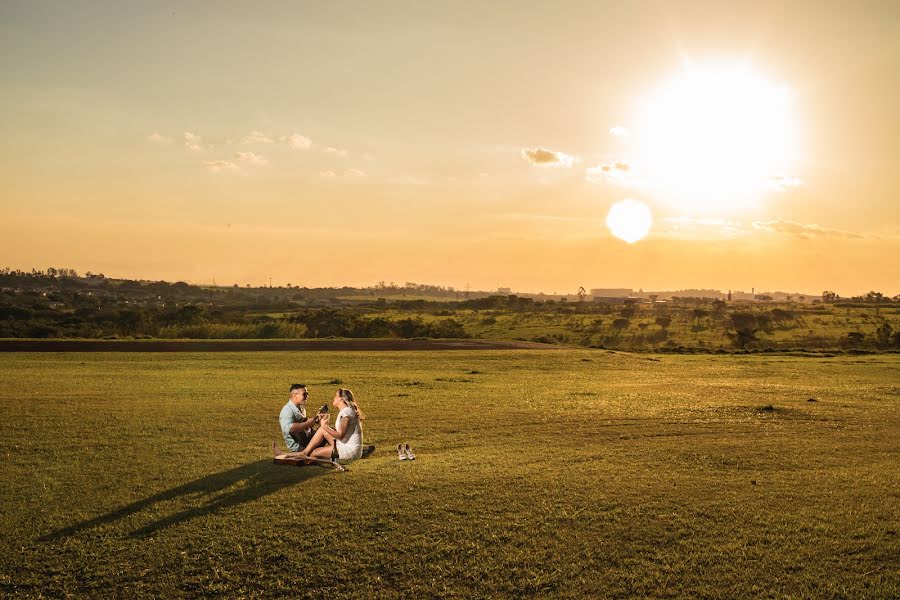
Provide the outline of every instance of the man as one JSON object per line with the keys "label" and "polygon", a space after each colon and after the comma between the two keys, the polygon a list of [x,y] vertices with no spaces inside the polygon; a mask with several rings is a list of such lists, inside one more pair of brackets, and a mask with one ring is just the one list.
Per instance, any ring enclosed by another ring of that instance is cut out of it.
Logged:
{"label": "man", "polygon": [[318,415],[312,419],[306,417],[306,406],[309,394],[305,384],[295,384],[290,385],[290,397],[287,403],[281,410],[279,420],[284,439],[289,451],[298,452],[304,449],[313,436],[313,429],[319,421]]}

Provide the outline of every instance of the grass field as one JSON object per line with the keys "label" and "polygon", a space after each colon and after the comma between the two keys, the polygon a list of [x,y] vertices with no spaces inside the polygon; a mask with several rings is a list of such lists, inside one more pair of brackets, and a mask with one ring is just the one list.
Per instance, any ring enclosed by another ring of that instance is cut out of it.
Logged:
{"label": "grass field", "polygon": [[[550,351],[159,353],[13,353],[0,356],[0,595],[110,597],[190,596],[411,598],[432,597],[899,597],[900,581],[900,355],[803,358],[787,356],[639,356],[595,350]],[[354,391],[366,413],[365,436],[379,451],[342,474],[322,468],[274,467],[267,446],[277,435],[277,414],[293,381],[309,383],[314,407],[331,399],[338,380]],[[409,441],[419,459],[400,463],[392,447]]]}

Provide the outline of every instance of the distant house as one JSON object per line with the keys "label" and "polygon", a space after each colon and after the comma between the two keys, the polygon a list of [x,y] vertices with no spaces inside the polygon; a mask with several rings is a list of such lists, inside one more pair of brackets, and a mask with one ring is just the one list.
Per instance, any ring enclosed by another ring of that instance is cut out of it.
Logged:
{"label": "distant house", "polygon": [[633,290],[629,288],[599,288],[595,289],[591,289],[590,293],[593,298],[627,298],[633,295]]}

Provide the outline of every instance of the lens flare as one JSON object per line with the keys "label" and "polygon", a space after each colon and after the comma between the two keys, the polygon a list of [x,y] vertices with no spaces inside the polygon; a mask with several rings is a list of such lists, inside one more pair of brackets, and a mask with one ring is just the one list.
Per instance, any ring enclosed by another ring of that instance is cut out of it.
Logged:
{"label": "lens flare", "polygon": [[630,244],[637,242],[647,236],[652,225],[653,220],[651,211],[646,204],[632,199],[626,199],[611,205],[606,218],[606,225],[612,235]]}

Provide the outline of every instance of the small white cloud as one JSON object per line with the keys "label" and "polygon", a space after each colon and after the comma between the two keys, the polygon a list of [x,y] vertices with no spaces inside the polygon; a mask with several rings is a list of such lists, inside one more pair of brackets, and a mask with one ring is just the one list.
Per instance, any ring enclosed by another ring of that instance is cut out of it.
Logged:
{"label": "small white cloud", "polygon": [[370,153],[365,153],[360,156],[363,160],[371,162],[371,161],[375,161],[376,159],[374,155]]}
{"label": "small white cloud", "polygon": [[192,151],[199,151],[204,149],[201,136],[198,135],[192,132],[184,132],[183,136],[184,142],[185,147]]}
{"label": "small white cloud", "polygon": [[329,146],[325,150],[326,153],[333,154],[338,156],[344,158],[348,157],[349,152],[345,149],[341,149]]}
{"label": "small white cloud", "polygon": [[543,148],[523,148],[521,152],[522,157],[534,166],[547,167],[570,167],[580,160],[578,158],[559,151],[555,151]]}
{"label": "small white cloud", "polygon": [[155,132],[147,136],[147,140],[153,143],[162,144],[167,144],[172,142],[173,140],[158,133]]}
{"label": "small white cloud", "polygon": [[615,126],[609,129],[610,134],[616,137],[625,138],[630,137],[630,131],[624,127],[620,126]]}
{"label": "small white cloud", "polygon": [[298,133],[292,133],[292,134],[279,138],[281,142],[286,142],[290,147],[297,149],[309,149],[312,145],[311,139]]}
{"label": "small white cloud", "polygon": [[594,183],[604,181],[622,183],[631,175],[633,170],[630,164],[622,161],[616,161],[616,162],[597,165],[586,169],[585,174],[585,179]]}
{"label": "small white cloud", "polygon": [[251,152],[236,152],[234,156],[240,160],[240,161],[255,165],[263,165],[267,164],[267,160],[264,156]]}
{"label": "small white cloud", "polygon": [[258,143],[269,144],[274,143],[275,140],[269,136],[259,131],[254,130],[244,137],[242,141],[245,144],[260,144]]}
{"label": "small white cloud", "polygon": [[368,176],[366,172],[355,168],[350,168],[341,172],[337,172],[331,169],[320,171],[320,176],[327,179],[346,178],[360,178]]}
{"label": "small white cloud", "polygon": [[240,171],[240,167],[233,162],[224,160],[213,160],[209,161],[203,161],[204,165],[209,172],[216,173],[231,171]]}
{"label": "small white cloud", "polygon": [[666,217],[662,219],[667,228],[660,232],[662,236],[685,239],[709,239],[732,238],[749,234],[751,232],[739,221],[729,220],[713,217],[704,217],[700,218],[680,216],[676,217]]}
{"label": "small white cloud", "polygon": [[753,229],[773,233],[782,233],[796,236],[802,239],[809,239],[815,237],[833,237],[855,239],[862,239],[870,236],[854,232],[834,228],[826,227],[816,224],[805,224],[787,220],[776,219],[765,221],[754,221],[752,224]]}
{"label": "small white cloud", "polygon": [[423,179],[411,176],[399,176],[395,177],[392,177],[385,179],[385,182],[390,184],[405,185],[424,185],[428,182]]}

